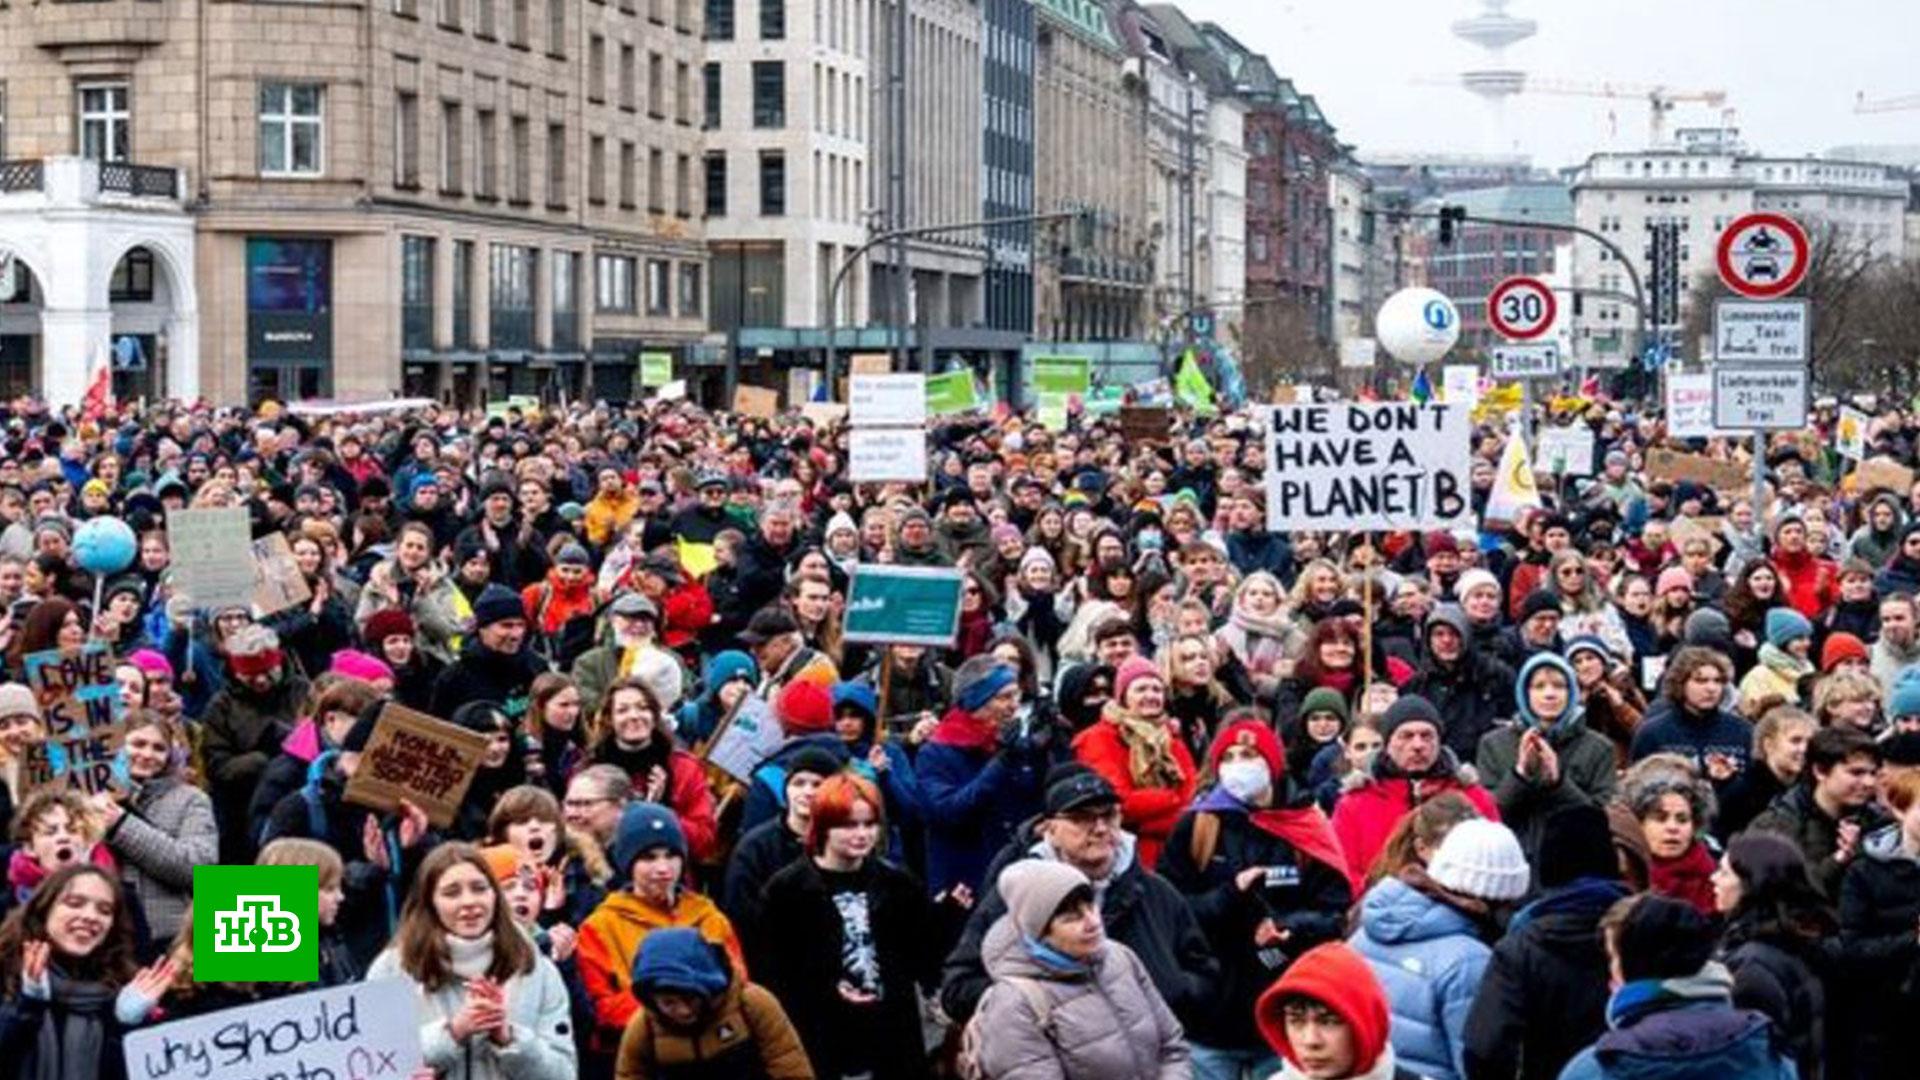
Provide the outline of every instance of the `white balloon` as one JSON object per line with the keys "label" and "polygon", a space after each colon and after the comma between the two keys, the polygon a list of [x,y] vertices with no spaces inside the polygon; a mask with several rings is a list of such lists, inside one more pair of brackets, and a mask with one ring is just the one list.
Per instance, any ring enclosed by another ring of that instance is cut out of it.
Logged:
{"label": "white balloon", "polygon": [[1411,365],[1424,365],[1440,359],[1457,343],[1460,333],[1460,316],[1453,302],[1437,290],[1423,287],[1411,287],[1396,292],[1383,303],[1376,317],[1376,337],[1380,345],[1399,361]]}

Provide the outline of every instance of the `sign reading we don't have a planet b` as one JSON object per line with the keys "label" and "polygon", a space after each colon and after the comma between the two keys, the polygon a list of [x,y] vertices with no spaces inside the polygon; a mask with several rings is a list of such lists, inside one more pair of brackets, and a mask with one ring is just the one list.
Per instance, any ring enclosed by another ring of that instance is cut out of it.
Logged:
{"label": "sign reading we don't have a planet b", "polygon": [[1267,424],[1266,483],[1270,530],[1444,530],[1473,523],[1470,495],[1471,418],[1466,407],[1403,403],[1342,403],[1273,407]]}
{"label": "sign reading we don't have a planet b", "polygon": [[113,677],[114,662],[106,645],[95,643],[70,651],[54,650],[29,654],[24,661],[24,674],[42,713],[47,738],[31,747],[22,768],[27,790],[62,788],[86,794],[125,789],[131,784],[122,749],[126,722],[118,686]]}

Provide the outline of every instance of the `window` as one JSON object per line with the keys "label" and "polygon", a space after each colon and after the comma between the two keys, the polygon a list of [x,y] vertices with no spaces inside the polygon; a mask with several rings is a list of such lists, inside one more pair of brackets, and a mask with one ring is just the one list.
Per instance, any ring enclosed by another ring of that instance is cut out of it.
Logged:
{"label": "window", "polygon": [[577,253],[560,251],[552,253],[550,310],[551,314],[551,348],[555,351],[573,352],[579,349],[579,305],[578,272],[580,257]]}
{"label": "window", "polygon": [[497,116],[494,110],[476,110],[476,172],[475,197],[490,200],[498,197],[498,147]]}
{"label": "window", "polygon": [[682,125],[691,125],[691,69],[688,63],[680,62],[676,64],[675,83],[676,104],[675,117],[676,122]]}
{"label": "window", "polygon": [[130,110],[128,85],[124,83],[84,85],[78,88],[80,123],[80,151],[82,156],[98,161],[123,162],[130,160]]}
{"label": "window", "polygon": [[490,40],[496,37],[495,10],[495,0],[474,0],[475,7],[474,30],[475,36]]}
{"label": "window", "polygon": [[622,141],[620,151],[619,203],[621,208],[630,210],[637,208],[637,154],[635,144],[631,141]]}
{"label": "window", "polygon": [[648,205],[650,211],[657,214],[665,212],[664,152],[657,148],[649,148],[648,153],[648,182],[649,194]]}
{"label": "window", "polygon": [[705,39],[713,41],[730,41],[734,39],[735,32],[734,28],[735,8],[734,0],[706,0],[705,11]]}
{"label": "window", "polygon": [[785,38],[785,0],[759,0],[760,36],[761,40],[781,40]]}
{"label": "window", "polygon": [[458,30],[461,25],[461,5],[464,0],[438,0],[438,24],[444,28]]}
{"label": "window", "polygon": [[313,84],[262,83],[259,94],[259,167],[262,174],[269,176],[317,176],[323,172],[323,87]]}
{"label": "window", "polygon": [[512,21],[510,39],[510,44],[523,49],[529,47],[530,33],[530,0],[512,0]]}
{"label": "window", "polygon": [[564,124],[549,124],[547,130],[547,187],[546,202],[549,209],[565,209],[567,192],[566,130]]}
{"label": "window", "polygon": [[413,189],[419,187],[419,150],[418,97],[411,91],[396,91],[395,122],[395,166],[394,183],[398,188]]}
{"label": "window", "polygon": [[705,216],[709,218],[725,217],[727,212],[727,158],[725,152],[708,152],[704,159]]}
{"label": "window", "polygon": [[457,102],[443,101],[441,108],[441,169],[440,188],[443,193],[458,194],[463,190],[464,166],[463,123],[462,108]]}
{"label": "window", "polygon": [[678,312],[681,317],[699,317],[703,315],[704,298],[702,286],[703,282],[703,267],[695,263],[681,263],[678,268],[679,274],[679,301]]}
{"label": "window", "polygon": [[693,30],[692,15],[693,0],[675,0],[675,27],[678,32],[685,34],[691,34]]}
{"label": "window", "polygon": [[393,0],[392,7],[394,14],[408,18],[416,18],[416,0]]}
{"label": "window", "polygon": [[135,247],[128,251],[114,268],[109,284],[110,302],[151,302],[154,297],[154,259],[151,251],[144,247]]}
{"label": "window", "polygon": [[472,349],[473,343],[471,313],[472,307],[472,281],[475,264],[475,242],[468,240],[455,240],[453,250],[451,293],[453,336],[453,347],[459,349]]}
{"label": "window", "polygon": [[671,315],[671,296],[670,261],[663,259],[648,259],[646,265],[646,281],[647,315]]}
{"label": "window", "polygon": [[675,191],[675,214],[683,219],[691,216],[693,201],[691,186],[691,157],[685,153],[676,156]]}
{"label": "window", "polygon": [[599,255],[596,259],[596,308],[603,312],[632,312],[636,310],[636,294],[635,283],[636,261],[633,257],[607,255]]}
{"label": "window", "polygon": [[516,245],[492,244],[490,254],[491,344],[494,349],[531,349],[533,345],[534,290],[537,254],[534,248]]}
{"label": "window", "polygon": [[6,119],[6,107],[5,85],[4,81],[0,81],[0,161],[7,160],[5,135]]}
{"label": "window", "polygon": [[650,22],[662,26],[666,25],[665,10],[665,0],[648,0],[648,18]]}
{"label": "window", "polygon": [[753,115],[755,128],[779,128],[785,126],[784,77],[784,61],[755,61],[752,66]]}
{"label": "window", "polygon": [[521,206],[531,203],[531,139],[529,119],[525,116],[513,116],[510,122],[512,146],[511,201]]}
{"label": "window", "polygon": [[648,115],[657,119],[665,119],[665,60],[660,53],[649,53],[648,62]]}
{"label": "window", "polygon": [[566,39],[567,29],[566,6],[568,0],[548,0],[548,25],[547,29],[548,43],[547,53],[551,56],[563,59],[566,55]]}
{"label": "window", "polygon": [[1268,238],[1265,234],[1256,233],[1250,238],[1250,253],[1253,261],[1259,263],[1266,263],[1269,257]]}
{"label": "window", "polygon": [[593,205],[605,205],[606,137],[599,135],[593,135],[590,140],[588,184],[588,198]]}
{"label": "window", "polygon": [[721,125],[722,94],[721,89],[721,65],[710,61],[703,67],[703,130],[718,130]]}
{"label": "window", "polygon": [[784,151],[761,151],[759,160],[760,212],[762,216],[784,216],[786,209],[786,172]]}
{"label": "window", "polygon": [[593,102],[601,102],[605,101],[606,57],[605,38],[597,33],[589,37],[587,88],[588,99]]}
{"label": "window", "polygon": [[622,44],[620,51],[620,75],[619,104],[622,109],[632,111],[637,109],[638,78],[636,49],[630,44]]}
{"label": "window", "polygon": [[433,278],[435,241],[432,237],[402,236],[402,343],[404,349],[427,350],[432,348],[434,284]]}

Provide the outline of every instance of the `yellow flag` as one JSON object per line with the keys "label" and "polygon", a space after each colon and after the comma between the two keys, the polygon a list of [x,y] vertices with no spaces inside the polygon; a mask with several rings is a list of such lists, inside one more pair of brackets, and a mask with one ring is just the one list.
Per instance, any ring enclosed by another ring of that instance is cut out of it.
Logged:
{"label": "yellow flag", "polygon": [[681,564],[690,576],[696,579],[704,579],[718,566],[713,544],[692,543],[680,538],[676,543],[676,550]]}

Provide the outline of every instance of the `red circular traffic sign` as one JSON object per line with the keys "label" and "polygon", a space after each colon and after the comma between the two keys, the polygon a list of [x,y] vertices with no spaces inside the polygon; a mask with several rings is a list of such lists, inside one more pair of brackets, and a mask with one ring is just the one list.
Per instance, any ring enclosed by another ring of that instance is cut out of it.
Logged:
{"label": "red circular traffic sign", "polygon": [[1716,248],[1718,275],[1728,288],[1743,296],[1756,299],[1768,299],[1789,293],[1803,280],[1809,268],[1811,252],[1808,234],[1795,220],[1780,214],[1762,212],[1745,215],[1732,221],[1722,233]]}
{"label": "red circular traffic sign", "polygon": [[1551,287],[1540,279],[1527,276],[1514,276],[1502,280],[1490,293],[1486,302],[1486,312],[1489,323],[1506,338],[1519,341],[1542,337],[1550,331],[1557,315],[1557,302]]}

